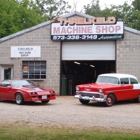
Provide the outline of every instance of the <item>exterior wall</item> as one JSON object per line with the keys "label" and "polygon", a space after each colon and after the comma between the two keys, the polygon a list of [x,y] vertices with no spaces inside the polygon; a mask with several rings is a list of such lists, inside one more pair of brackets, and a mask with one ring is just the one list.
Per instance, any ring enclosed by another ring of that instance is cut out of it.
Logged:
{"label": "exterior wall", "polygon": [[119,73],[124,73],[131,74],[135,75],[138,79],[140,82],[140,35],[128,32],[129,31],[125,31],[124,34],[124,40],[120,41],[117,41],[116,50],[116,71]]}
{"label": "exterior wall", "polygon": [[1,78],[1,69],[2,69],[0,65],[0,80]]}
{"label": "exterior wall", "polygon": [[[59,96],[60,80],[60,42],[52,42],[50,38],[50,25],[43,27],[38,29],[21,35],[11,39],[5,41],[0,43],[0,55],[1,59],[0,60],[0,64],[13,64],[13,79],[21,79],[22,77],[22,60],[28,60],[28,61],[32,60],[36,61],[37,60],[46,60],[47,64],[47,67],[46,80],[39,80],[37,81],[40,85],[49,87],[54,89],[57,93]],[[41,46],[41,57],[39,58],[11,58],[10,55],[11,50],[11,46]]]}
{"label": "exterior wall", "polygon": [[[0,43],[0,71],[2,71],[2,69],[1,65],[13,66],[13,79],[21,79],[22,77],[22,61],[25,60],[29,61],[31,60],[35,61],[40,60],[46,60],[47,64],[47,70],[46,79],[44,80],[39,80],[35,81],[37,82],[42,86],[44,86],[52,88],[57,92],[57,95],[60,95],[59,90],[60,92],[60,62],[61,48],[59,40],[58,42],[51,41],[50,36],[50,25],[46,25],[46,26],[33,30],[29,32],[13,38],[7,40]],[[135,34],[131,32],[129,32],[125,30],[124,33],[124,39],[119,41],[120,40],[116,41],[116,72],[119,73],[126,73],[135,75],[138,79],[140,82],[140,67],[139,63],[140,57],[140,34]],[[41,46],[41,57],[39,58],[11,58],[10,55],[11,50],[11,46]],[[84,17],[84,14],[83,16],[78,14],[79,15],[70,15],[69,18],[78,17]],[[0,75],[1,79],[2,75]]]}

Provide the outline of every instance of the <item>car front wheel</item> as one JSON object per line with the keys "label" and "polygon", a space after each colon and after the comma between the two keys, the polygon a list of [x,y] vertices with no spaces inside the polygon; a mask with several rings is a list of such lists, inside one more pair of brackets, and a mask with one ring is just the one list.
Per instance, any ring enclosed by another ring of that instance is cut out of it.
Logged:
{"label": "car front wheel", "polygon": [[114,95],[110,94],[108,96],[107,94],[106,103],[105,101],[106,106],[112,106],[114,104],[115,100],[115,99]]}
{"label": "car front wheel", "polygon": [[20,105],[23,104],[24,100],[24,99],[21,93],[17,93],[15,97],[16,104]]}
{"label": "car front wheel", "polygon": [[89,100],[87,100],[79,99],[79,101],[83,104],[88,104],[89,102]]}

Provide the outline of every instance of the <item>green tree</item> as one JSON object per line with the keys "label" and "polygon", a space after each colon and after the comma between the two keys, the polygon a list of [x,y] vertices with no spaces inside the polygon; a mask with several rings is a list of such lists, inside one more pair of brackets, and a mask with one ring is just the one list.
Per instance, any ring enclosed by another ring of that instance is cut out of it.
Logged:
{"label": "green tree", "polygon": [[110,9],[109,7],[105,7],[102,11],[99,5],[100,0],[92,0],[92,2],[86,6],[84,6],[85,12],[87,14],[89,14],[96,17],[98,16],[99,17],[107,17],[105,18],[112,16],[116,17],[119,20],[123,20],[125,26],[130,27],[135,29],[140,30],[140,0],[133,0],[131,4],[129,6],[128,1],[125,1],[123,5],[110,5]]}
{"label": "green tree", "polygon": [[132,2],[131,6],[132,4],[132,9],[133,11],[130,17],[129,16],[130,21],[127,25],[130,27],[134,28],[135,29],[140,30],[140,0],[136,0],[132,1]]}
{"label": "green tree", "polygon": [[[129,6],[127,2],[123,2],[125,3],[122,5],[114,6],[116,5],[111,5],[111,7],[108,11],[108,16],[113,16],[117,18],[119,21],[120,19],[123,20],[125,25],[127,25],[129,23],[129,19],[133,11],[132,12],[132,7],[130,5]],[[103,14],[105,10],[106,12],[106,9],[102,11]]]}
{"label": "green tree", "polygon": [[65,0],[34,0],[36,4],[39,8],[40,9],[40,13],[43,17],[45,15],[50,19],[54,19],[52,18],[59,17],[61,15],[68,13],[71,7]]}
{"label": "green tree", "polygon": [[92,15],[96,17],[102,16],[101,15],[101,10],[99,4],[100,1],[98,0],[92,0],[90,4],[84,5],[84,10],[86,14]]}
{"label": "green tree", "polygon": [[[12,34],[24,29],[31,27],[40,23],[44,21],[44,19],[41,15],[37,13],[32,9],[33,5],[31,4],[34,4],[28,0],[23,0],[19,2],[15,0],[0,0],[0,19],[0,38],[1,38],[8,35]],[[32,7],[30,6],[32,5]],[[35,5],[34,6],[35,8]],[[37,10],[37,7],[36,8]]]}
{"label": "green tree", "polygon": [[140,0],[136,0],[132,1],[132,4],[135,10],[140,11]]}
{"label": "green tree", "polygon": [[130,27],[135,29],[140,30],[140,1],[138,0],[133,0],[135,1],[131,1],[133,2],[129,5],[127,1],[125,1],[123,5],[119,5],[117,6],[113,5],[109,6],[112,8],[108,9],[107,8],[102,11],[103,13],[105,17],[105,15],[104,13],[107,13],[106,11],[108,11],[108,15],[116,17],[118,19],[122,19],[124,23],[125,26]]}

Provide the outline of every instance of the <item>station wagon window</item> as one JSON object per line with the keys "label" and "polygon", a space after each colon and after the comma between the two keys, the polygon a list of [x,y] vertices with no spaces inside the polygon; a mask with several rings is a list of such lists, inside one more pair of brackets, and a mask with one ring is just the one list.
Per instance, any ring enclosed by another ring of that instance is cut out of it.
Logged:
{"label": "station wagon window", "polygon": [[120,80],[121,84],[129,84],[129,79],[127,78],[121,78]]}
{"label": "station wagon window", "polygon": [[46,61],[23,61],[22,66],[22,78],[29,79],[46,79]]}
{"label": "station wagon window", "polygon": [[130,83],[133,84],[138,84],[138,81],[136,79],[132,78],[130,78]]}

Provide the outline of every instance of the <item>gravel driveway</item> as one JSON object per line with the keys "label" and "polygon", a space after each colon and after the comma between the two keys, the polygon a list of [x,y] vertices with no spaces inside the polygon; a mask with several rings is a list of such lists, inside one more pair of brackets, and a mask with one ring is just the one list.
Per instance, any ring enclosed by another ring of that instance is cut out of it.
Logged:
{"label": "gravel driveway", "polygon": [[37,123],[58,124],[58,125],[79,126],[84,128],[91,127],[102,127],[120,129],[126,129],[133,130],[139,132],[140,130],[140,103],[136,103],[128,101],[129,102],[120,102],[111,107],[106,107],[100,104],[95,102],[91,103],[88,105],[83,105],[78,101],[80,100],[76,99],[72,96],[57,96],[57,99],[55,100],[50,101],[48,104],[44,105],[39,102],[33,103],[27,103],[23,105],[17,105],[13,102],[7,102],[1,101],[0,104],[0,118],[1,122],[16,121],[25,121]]}

